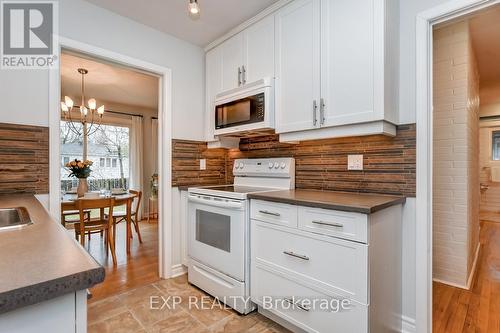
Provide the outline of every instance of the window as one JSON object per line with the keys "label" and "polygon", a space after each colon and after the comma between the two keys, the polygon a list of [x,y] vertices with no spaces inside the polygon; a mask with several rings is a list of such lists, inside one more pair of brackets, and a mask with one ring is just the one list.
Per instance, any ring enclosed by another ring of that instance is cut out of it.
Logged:
{"label": "window", "polygon": [[111,158],[106,158],[106,167],[109,167],[107,168],[111,167]]}
{"label": "window", "polygon": [[100,158],[99,165],[101,168],[105,167],[105,158]]}
{"label": "window", "polygon": [[117,167],[117,160],[118,159],[114,158],[112,160],[112,167],[115,168]]}
{"label": "window", "polygon": [[496,161],[500,160],[500,131],[493,131],[492,134],[492,160]]}
{"label": "window", "polygon": [[69,157],[65,156],[64,158],[63,156],[63,165],[67,165],[65,164],[69,163]]}

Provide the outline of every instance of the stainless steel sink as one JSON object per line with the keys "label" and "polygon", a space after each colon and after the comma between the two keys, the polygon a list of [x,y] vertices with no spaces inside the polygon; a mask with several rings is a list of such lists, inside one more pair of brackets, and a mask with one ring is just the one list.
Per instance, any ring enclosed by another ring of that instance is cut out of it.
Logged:
{"label": "stainless steel sink", "polygon": [[25,227],[32,224],[28,211],[25,207],[16,207],[12,208],[0,208],[0,231],[18,229]]}

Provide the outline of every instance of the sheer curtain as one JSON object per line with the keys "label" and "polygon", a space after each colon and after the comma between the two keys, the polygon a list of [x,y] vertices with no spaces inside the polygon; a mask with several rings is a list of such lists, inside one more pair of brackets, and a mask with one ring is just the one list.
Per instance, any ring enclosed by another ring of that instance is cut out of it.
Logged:
{"label": "sheer curtain", "polygon": [[[133,116],[131,121],[130,142],[130,188],[135,190],[144,191],[143,176],[143,156],[142,152],[143,144],[143,118],[138,116]],[[142,208],[143,204],[142,202],[138,212],[138,220],[142,219]]]}

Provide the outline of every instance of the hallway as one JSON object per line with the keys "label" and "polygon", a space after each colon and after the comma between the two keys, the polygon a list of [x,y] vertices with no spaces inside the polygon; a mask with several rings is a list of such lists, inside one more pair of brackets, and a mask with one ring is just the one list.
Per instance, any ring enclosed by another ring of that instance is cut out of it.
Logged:
{"label": "hallway", "polygon": [[481,249],[475,278],[470,291],[435,282],[433,284],[433,333],[479,332],[500,333],[500,223],[495,223],[482,221],[480,239]]}

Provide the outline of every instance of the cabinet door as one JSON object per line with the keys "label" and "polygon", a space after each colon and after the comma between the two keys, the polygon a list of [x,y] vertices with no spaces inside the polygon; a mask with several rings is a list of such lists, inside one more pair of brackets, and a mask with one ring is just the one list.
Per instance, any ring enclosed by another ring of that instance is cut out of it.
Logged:
{"label": "cabinet door", "polygon": [[276,128],[278,133],[297,131],[319,127],[319,110],[313,106],[319,104],[320,94],[320,0],[297,0],[282,8],[276,15]]}
{"label": "cabinet door", "polygon": [[243,33],[239,33],[226,41],[220,45],[221,49],[222,57],[222,90],[224,91],[232,89],[238,87],[240,84],[241,76],[239,76],[238,71],[244,65],[243,58]]}
{"label": "cabinet door", "polygon": [[222,91],[222,58],[221,47],[216,47],[206,53],[206,59],[205,57],[206,65],[206,110],[205,114],[206,118],[206,141],[214,141],[215,114],[214,103],[216,94]]}
{"label": "cabinet door", "polygon": [[321,41],[321,95],[324,101],[324,119],[322,119],[323,126],[340,125],[374,120],[374,4],[375,0],[321,0],[321,19],[322,25],[321,30],[322,34]]}
{"label": "cabinet door", "polygon": [[245,59],[244,83],[250,83],[266,77],[274,77],[274,30],[274,16],[270,15],[246,29],[244,33]]}

